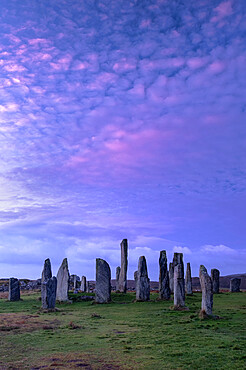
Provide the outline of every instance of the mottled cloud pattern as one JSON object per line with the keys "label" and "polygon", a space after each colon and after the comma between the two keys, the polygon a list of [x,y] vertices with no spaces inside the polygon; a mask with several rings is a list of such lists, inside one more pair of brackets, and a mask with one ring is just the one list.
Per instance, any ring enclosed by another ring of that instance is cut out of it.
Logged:
{"label": "mottled cloud pattern", "polygon": [[174,251],[184,251],[186,261],[190,260],[197,275],[200,262],[209,268],[220,267],[222,274],[244,272],[245,250],[246,137],[245,132],[246,65],[245,22],[246,4],[242,1],[231,0],[225,1],[193,0],[183,3],[176,0],[133,1],[129,0],[97,1],[62,0],[58,1],[1,0],[0,19],[0,178],[1,276],[14,275],[38,278],[44,257],[51,257],[55,270],[65,256],[69,257],[71,271],[94,279],[95,257],[107,258],[113,269],[119,264],[119,243],[122,238],[129,238],[130,278],[136,268],[138,256],[146,255],[151,278],[156,279],[158,275],[157,263],[159,250],[166,249],[170,259]]}

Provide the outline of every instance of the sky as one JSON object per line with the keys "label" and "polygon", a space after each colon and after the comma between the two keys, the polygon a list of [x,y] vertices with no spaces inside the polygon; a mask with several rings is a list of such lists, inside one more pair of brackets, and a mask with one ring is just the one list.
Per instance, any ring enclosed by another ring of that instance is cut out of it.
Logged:
{"label": "sky", "polygon": [[95,280],[95,258],[103,258],[110,264],[112,276],[120,262],[120,241],[127,237],[129,245],[128,279],[132,279],[140,256],[146,255],[149,277],[157,281],[159,252],[166,249],[169,263],[175,251],[184,253],[184,262],[190,262],[193,276],[198,276],[199,265],[204,264],[208,269],[219,268],[222,275],[246,272],[246,160],[246,2],[236,0],[192,0],[188,1],[172,0],[41,0],[1,0],[0,13],[0,277],[40,278],[44,260],[50,257],[54,276],[64,257],[68,258],[70,272]]}

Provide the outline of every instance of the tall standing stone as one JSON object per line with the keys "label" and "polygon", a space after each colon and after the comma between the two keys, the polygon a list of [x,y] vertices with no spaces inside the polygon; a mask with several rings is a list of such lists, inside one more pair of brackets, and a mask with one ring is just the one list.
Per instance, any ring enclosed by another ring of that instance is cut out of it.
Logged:
{"label": "tall standing stone", "polygon": [[90,286],[89,281],[86,281],[86,292],[89,293],[90,293]]}
{"label": "tall standing stone", "polygon": [[170,293],[169,278],[169,274],[167,268],[167,261],[166,250],[165,252],[164,250],[160,252],[159,263],[159,297],[160,299],[169,300],[170,298]]}
{"label": "tall standing stone", "polygon": [[119,291],[119,280],[121,267],[120,269],[119,265],[116,269],[116,291]]}
{"label": "tall standing stone", "polygon": [[173,295],[174,291],[174,267],[173,262],[170,262],[169,265],[169,281],[170,291]]}
{"label": "tall standing stone", "polygon": [[174,253],[173,263],[174,267],[174,306],[178,308],[180,307],[184,307],[185,305],[185,290],[184,273],[183,254],[181,253]]}
{"label": "tall standing stone", "polygon": [[199,276],[202,293],[202,303],[201,308],[203,312],[204,312],[208,315],[212,315],[213,301],[213,287],[212,280],[208,273],[207,274],[207,270],[204,265],[200,265]]}
{"label": "tall standing stone", "polygon": [[51,265],[50,259],[49,258],[44,261],[44,265],[41,278],[41,299],[43,303],[43,296],[45,301],[46,293],[46,288],[44,284],[47,281],[51,278],[52,278],[52,274]]}
{"label": "tall standing stone", "polygon": [[211,276],[213,288],[213,292],[214,294],[218,294],[219,292],[219,287],[220,271],[217,269],[211,269]]}
{"label": "tall standing stone", "polygon": [[98,303],[107,303],[111,301],[111,272],[110,268],[108,264],[105,260],[101,259],[97,258],[99,259],[96,259],[96,297],[95,301]]}
{"label": "tall standing stone", "polygon": [[139,301],[146,301],[150,299],[150,282],[148,276],[146,260],[144,256],[141,256],[139,259],[137,275],[136,294],[136,300]]}
{"label": "tall standing stone", "polygon": [[8,300],[11,301],[19,301],[20,299],[20,287],[19,280],[16,278],[10,278],[9,281],[9,291]]}
{"label": "tall standing stone", "polygon": [[127,258],[128,254],[128,244],[127,239],[123,239],[120,245],[121,245],[121,264],[119,280],[119,291],[125,293],[127,289],[127,270],[128,262]]}
{"label": "tall standing stone", "polygon": [[191,270],[190,263],[187,263],[186,273],[185,278],[185,286],[186,294],[191,295],[192,293],[192,283]]}
{"label": "tall standing stone", "polygon": [[240,278],[232,278],[230,281],[230,292],[240,292],[240,288],[241,280]]}
{"label": "tall standing stone", "polygon": [[56,277],[52,277],[42,283],[43,288],[42,291],[42,308],[45,309],[54,309],[55,307],[56,299],[57,283],[57,279]]}
{"label": "tall standing stone", "polygon": [[68,299],[69,283],[69,273],[67,257],[66,259],[65,257],[58,271],[57,276],[57,292],[56,299],[61,302],[64,302],[70,300]]}
{"label": "tall standing stone", "polygon": [[81,278],[81,286],[80,290],[83,292],[86,292],[86,278],[87,277],[83,276]]}

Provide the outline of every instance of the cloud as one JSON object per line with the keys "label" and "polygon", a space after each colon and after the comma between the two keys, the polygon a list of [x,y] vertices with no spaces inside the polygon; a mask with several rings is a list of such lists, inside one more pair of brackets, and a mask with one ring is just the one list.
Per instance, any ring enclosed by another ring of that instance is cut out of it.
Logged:
{"label": "cloud", "polygon": [[173,252],[187,254],[191,254],[192,252],[188,247],[174,246],[173,251]]}
{"label": "cloud", "polygon": [[203,245],[205,246],[201,247],[201,251],[205,253],[213,253],[211,254],[217,253],[234,254],[238,252],[236,250],[231,248],[224,245]]}

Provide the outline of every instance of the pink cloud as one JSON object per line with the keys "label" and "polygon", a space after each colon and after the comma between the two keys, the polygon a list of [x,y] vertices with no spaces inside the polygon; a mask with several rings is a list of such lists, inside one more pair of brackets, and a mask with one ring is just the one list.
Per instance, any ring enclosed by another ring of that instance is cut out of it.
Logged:
{"label": "pink cloud", "polygon": [[225,63],[221,61],[215,61],[211,63],[208,68],[208,71],[214,74],[216,74],[222,72],[225,68]]}
{"label": "pink cloud", "polygon": [[214,10],[217,14],[217,15],[212,18],[211,21],[214,22],[220,21],[224,18],[231,15],[233,12],[232,6],[232,2],[230,1],[225,1],[227,2],[223,2],[217,6]]}
{"label": "pink cloud", "polygon": [[206,64],[207,60],[204,58],[199,57],[196,57],[188,59],[187,64],[191,69],[195,69],[200,68]]}

